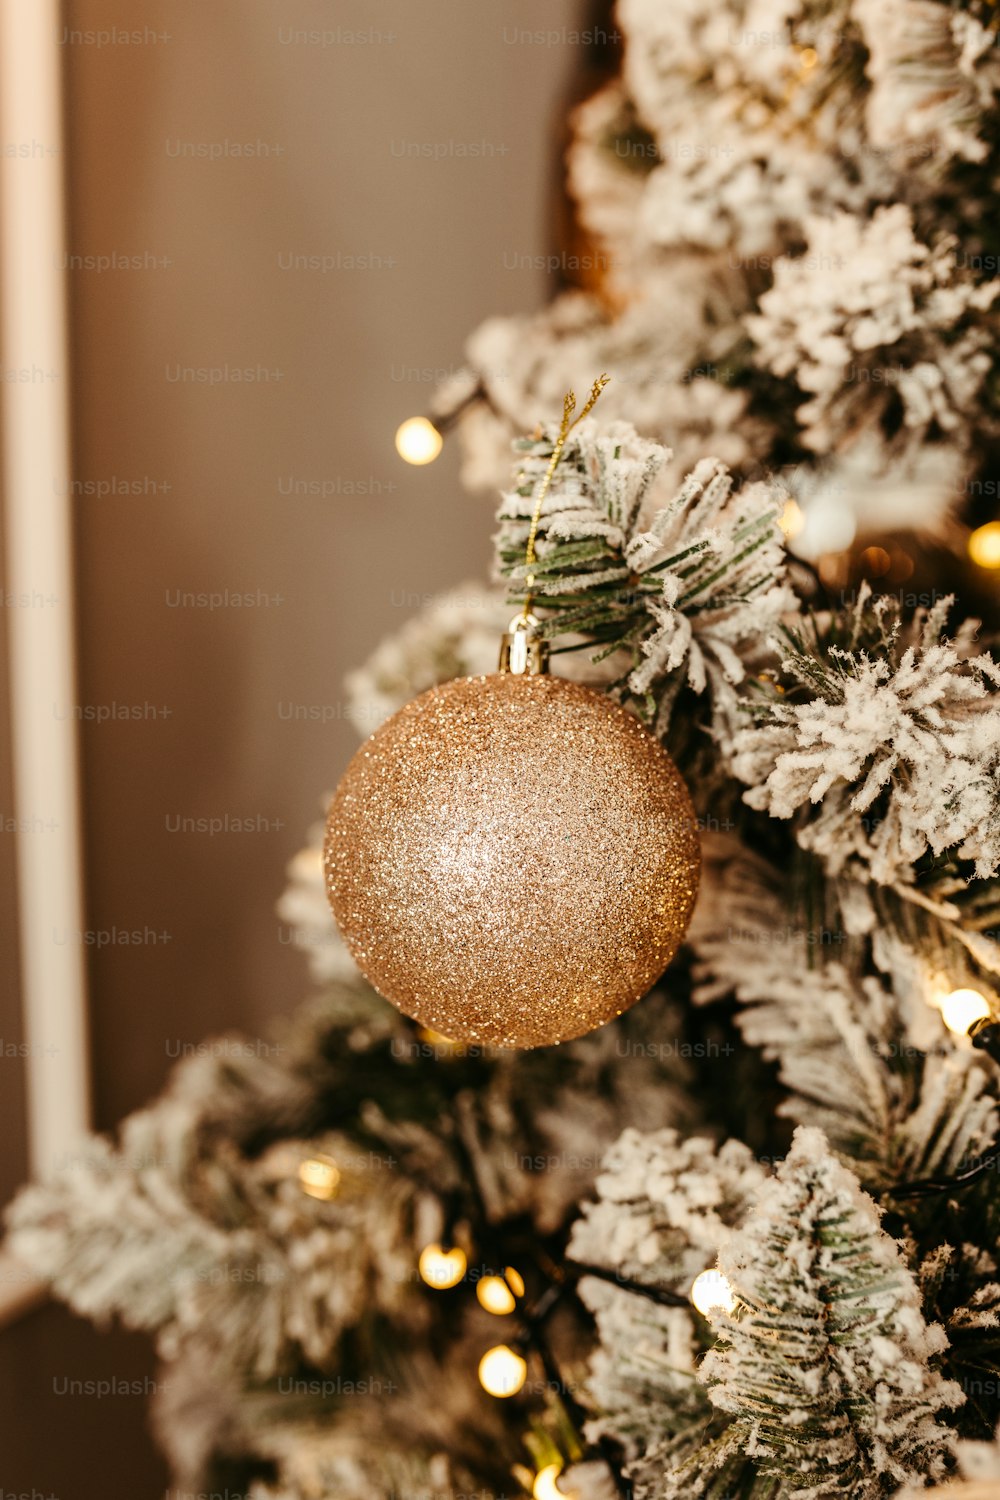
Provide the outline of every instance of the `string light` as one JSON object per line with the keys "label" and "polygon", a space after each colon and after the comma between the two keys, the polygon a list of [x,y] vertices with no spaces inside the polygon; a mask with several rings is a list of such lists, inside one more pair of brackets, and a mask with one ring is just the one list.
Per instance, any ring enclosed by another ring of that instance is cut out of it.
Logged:
{"label": "string light", "polygon": [[913,558],[898,546],[891,546],[891,567],[887,578],[894,582],[901,582],[910,578],[915,570],[915,564]]}
{"label": "string light", "polygon": [[514,1311],[517,1297],[524,1295],[524,1281],[513,1267],[507,1267],[503,1276],[484,1276],[478,1282],[476,1288],[477,1297],[484,1310],[495,1315],[506,1315]]}
{"label": "string light", "polygon": [[419,1040],[432,1048],[435,1052],[448,1057],[457,1054],[465,1055],[466,1044],[454,1040],[435,1030],[425,1027],[418,1027],[418,1034]]}
{"label": "string light", "polygon": [[561,1465],[553,1463],[542,1468],[535,1476],[532,1488],[533,1500],[572,1500],[568,1493],[558,1487],[556,1482],[562,1470]]}
{"label": "string light", "polygon": [[986,999],[979,991],[969,988],[961,988],[942,995],[936,1004],[948,1029],[957,1035],[965,1035],[974,1022],[988,1018],[991,1014],[990,1006]]}
{"label": "string light", "polygon": [[298,1179],[303,1192],[315,1199],[329,1201],[335,1197],[339,1188],[342,1174],[336,1162],[329,1156],[316,1156],[302,1161],[298,1167]]}
{"label": "string light", "polygon": [[523,1278],[515,1268],[509,1266],[505,1268],[505,1280],[512,1290],[516,1297],[523,1297],[525,1293],[525,1284]]}
{"label": "string light", "polygon": [[873,545],[864,549],[861,555],[860,560],[866,572],[873,577],[881,577],[889,572],[893,561],[889,552],[881,546]]}
{"label": "string light", "polygon": [[433,462],[439,455],[443,446],[443,439],[441,433],[428,418],[421,416],[406,419],[398,428],[395,435],[395,444],[398,455],[411,465],[421,466]]}
{"label": "string light", "polygon": [[467,1267],[467,1258],[463,1249],[456,1245],[447,1250],[436,1242],[425,1247],[421,1253],[418,1262],[418,1270],[422,1280],[431,1287],[438,1290],[448,1289],[459,1283],[464,1277]]}
{"label": "string light", "polygon": [[790,540],[797,536],[802,530],[805,524],[805,516],[799,504],[793,499],[787,499],[779,519],[779,526],[785,537]]}
{"label": "string light", "polygon": [[827,588],[842,588],[847,585],[850,575],[850,560],[847,552],[822,556],[816,565],[821,580]]}
{"label": "string light", "polygon": [[728,1279],[717,1269],[708,1269],[698,1275],[692,1284],[690,1299],[698,1311],[707,1317],[712,1312],[720,1311],[730,1315],[734,1311],[738,1300]]}
{"label": "string light", "polygon": [[498,1345],[488,1350],[481,1358],[478,1369],[479,1381],[486,1392],[498,1398],[508,1398],[520,1391],[524,1384],[527,1374],[527,1363],[521,1355],[507,1345]]}
{"label": "string light", "polygon": [[1000,521],[991,521],[975,529],[969,536],[967,546],[970,558],[978,566],[989,569],[1000,569]]}
{"label": "string light", "polygon": [[803,529],[801,546],[804,552],[811,557],[847,551],[853,543],[856,531],[856,522],[851,512],[831,499],[811,504]]}

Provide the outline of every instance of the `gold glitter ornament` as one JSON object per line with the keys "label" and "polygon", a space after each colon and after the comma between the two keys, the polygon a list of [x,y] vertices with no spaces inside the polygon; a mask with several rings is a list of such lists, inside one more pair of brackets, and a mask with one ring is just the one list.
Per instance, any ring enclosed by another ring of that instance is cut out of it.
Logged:
{"label": "gold glitter ornament", "polygon": [[369,982],[405,1014],[454,1040],[523,1048],[554,1044],[583,1034],[617,1016],[647,992],[676,952],[688,925],[698,886],[700,853],[694,813],[684,782],[663,747],[622,707],[588,687],[545,675],[526,628],[507,637],[506,660],[513,644],[516,663],[509,672],[451,681],[423,693],[379,728],[352,759],[330,805],[324,859],[328,897],[345,942]]}

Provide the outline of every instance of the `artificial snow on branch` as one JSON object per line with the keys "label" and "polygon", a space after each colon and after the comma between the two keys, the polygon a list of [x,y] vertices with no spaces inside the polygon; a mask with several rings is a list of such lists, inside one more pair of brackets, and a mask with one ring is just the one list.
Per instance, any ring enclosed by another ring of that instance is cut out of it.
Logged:
{"label": "artificial snow on branch", "polygon": [[540,314],[489,319],[468,341],[469,378],[482,394],[462,418],[466,476],[478,487],[502,486],[507,442],[558,410],[562,392],[589,370],[609,370],[616,383],[603,408],[677,451],[681,479],[701,453],[713,453],[745,478],[790,463],[807,471],[801,494],[818,516],[837,514],[842,535],[916,520],[900,501],[920,486],[919,520],[940,534],[991,473],[998,421],[995,360],[997,248],[992,228],[1000,65],[995,12],[984,0],[788,0],[721,0],[715,5],[624,0],[617,12],[626,42],[622,74],[574,112],[568,179],[587,238],[551,266],[569,283]]}
{"label": "artificial snow on branch", "polygon": [[885,1189],[908,1179],[952,1174],[987,1150],[998,1133],[995,1066],[967,1045],[955,1045],[934,1006],[940,995],[941,972],[956,972],[954,950],[931,951],[929,960],[890,930],[880,929],[872,947],[866,932],[851,934],[838,925],[836,903],[828,926],[821,911],[791,903],[788,876],[732,838],[708,840],[711,879],[690,938],[696,956],[693,997],[703,1003],[733,996],[740,1003],[734,1019],[745,1042],[776,1064],[788,1096],[777,1106],[781,1116],[819,1128],[867,1186]]}
{"label": "artificial snow on branch", "polygon": [[978,878],[993,877],[1000,866],[1000,668],[987,653],[972,655],[975,622],[967,622],[953,642],[943,636],[950,598],[906,623],[896,602],[863,588],[850,610],[788,633],[783,667],[798,688],[760,708],[757,725],[738,735],[732,760],[735,775],[749,784],[746,803],[781,819],[815,807],[818,812],[796,824],[799,844],[820,854],[833,876],[853,864],[877,882],[886,885],[912,883],[914,866],[927,855],[952,857],[969,863]]}
{"label": "artificial snow on branch", "polygon": [[[669,452],[639,436],[624,422],[602,427],[589,418],[572,433],[541,512],[532,592],[549,612],[541,631],[568,650],[563,638],[575,635],[600,648],[599,658],[622,651],[622,688],[658,712],[657,728],[664,730],[675,698],[683,687],[710,697],[712,726],[718,735],[730,738],[738,716],[737,688],[764,657],[767,633],[795,603],[785,576],[785,556],[779,523],[784,497],[779,485],[763,482],[737,489],[726,467],[713,459],[702,460],[674,494],[658,495],[654,481]],[[520,444],[522,456],[514,488],[503,496],[497,545],[499,565],[515,591],[525,589],[524,545],[537,489],[552,451],[553,433]]]}
{"label": "artificial snow on branch", "polygon": [[868,221],[845,212],[824,218],[810,214],[804,221],[805,246],[801,255],[780,257],[775,263],[773,285],[760,299],[760,312],[746,319],[759,362],[779,377],[792,376],[807,399],[797,410],[805,444],[816,453],[829,454],[841,445],[845,430],[855,435],[866,426],[902,427],[898,447],[913,446],[929,437],[967,445],[969,414],[976,412],[992,365],[1000,321],[994,309],[1000,292],[1000,280],[981,281],[960,262],[960,247],[953,238],[939,237],[932,247],[915,238],[911,209],[901,203],[877,209]]}
{"label": "artificial snow on branch", "polygon": [[872,1500],[887,1487],[945,1474],[952,1438],[938,1417],[964,1401],[961,1387],[942,1378],[936,1365],[948,1343],[942,1328],[924,1322],[918,1289],[893,1240],[880,1229],[878,1211],[851,1173],[832,1156],[820,1131],[799,1129],[787,1158],[761,1193],[739,1236],[731,1236],[722,1249],[719,1265],[739,1299],[733,1315],[711,1314],[722,1343],[704,1359],[699,1372],[715,1405],[734,1419],[728,1437],[750,1455],[761,1473],[779,1478],[788,1500],[816,1500],[833,1495]]}

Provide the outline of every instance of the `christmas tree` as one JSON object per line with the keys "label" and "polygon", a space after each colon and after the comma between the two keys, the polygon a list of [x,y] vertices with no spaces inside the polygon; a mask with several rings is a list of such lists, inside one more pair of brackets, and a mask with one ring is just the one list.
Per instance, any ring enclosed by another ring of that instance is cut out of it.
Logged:
{"label": "christmas tree", "polygon": [[[363,731],[435,683],[494,671],[497,638],[529,594],[558,673],[599,687],[650,728],[685,777],[699,822],[702,888],[684,947],[652,994],[589,1036],[523,1053],[449,1040],[411,1022],[368,987],[338,936],[325,896],[319,829],[293,864],[280,910],[308,953],[317,993],[264,1054],[233,1037],[180,1065],[165,1095],[53,1180],[27,1188],[9,1215],[15,1249],[80,1313],[150,1331],[169,1369],[154,1415],[179,1488],[241,1491],[258,1500],[443,1500],[472,1495],[785,1500],[1000,1493],[1000,1205],[1000,682],[990,570],[998,567],[1000,60],[995,7],[986,0],[621,0],[622,75],[575,112],[569,170],[587,279],[536,317],[490,321],[469,340],[469,373],[439,392],[433,419],[459,429],[469,486],[502,488],[493,585],[463,585],[382,644],[349,684]],[[559,427],[564,391],[607,371],[612,382],[584,421]]]}

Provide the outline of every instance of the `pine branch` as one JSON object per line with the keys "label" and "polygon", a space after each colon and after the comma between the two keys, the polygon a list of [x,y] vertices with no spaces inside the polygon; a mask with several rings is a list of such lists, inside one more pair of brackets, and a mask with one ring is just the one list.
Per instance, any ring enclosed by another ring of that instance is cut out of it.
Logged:
{"label": "pine branch", "polygon": [[[710,699],[710,721],[729,735],[738,712],[736,688],[761,657],[761,639],[793,601],[784,581],[784,552],[777,520],[782,498],[776,486],[758,485],[736,492],[727,469],[712,459],[703,461],[672,496],[657,507],[653,499],[656,476],[670,451],[641,439],[623,422],[602,429],[588,420],[570,437],[543,505],[536,540],[537,560],[530,565],[534,597],[548,612],[540,631],[564,650],[599,645],[603,657],[620,648],[632,665],[623,671],[622,689],[643,710],[649,697],[654,711],[672,702],[682,684]],[[521,445],[524,456],[516,488],[504,496],[497,540],[497,564],[516,590],[526,588],[525,544],[536,491],[552,451],[553,434]]]}
{"label": "pine branch", "polygon": [[941,1328],[924,1324],[919,1293],[893,1241],[880,1228],[876,1207],[859,1189],[855,1178],[830,1155],[820,1132],[800,1129],[773,1182],[759,1194],[754,1212],[740,1234],[724,1244],[719,1263],[739,1299],[734,1315],[711,1315],[722,1339],[700,1366],[714,1405],[732,1416],[735,1435],[763,1472],[783,1481],[790,1499],[839,1495],[868,1500],[882,1485],[943,1476],[948,1462],[950,1436],[937,1417],[963,1401],[961,1388],[942,1379],[936,1367],[948,1343]]}

